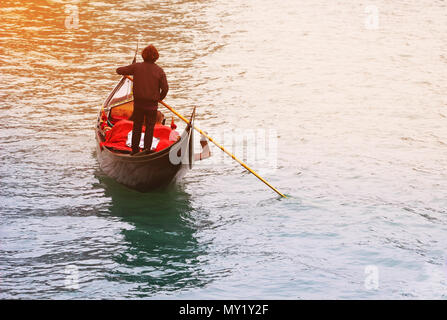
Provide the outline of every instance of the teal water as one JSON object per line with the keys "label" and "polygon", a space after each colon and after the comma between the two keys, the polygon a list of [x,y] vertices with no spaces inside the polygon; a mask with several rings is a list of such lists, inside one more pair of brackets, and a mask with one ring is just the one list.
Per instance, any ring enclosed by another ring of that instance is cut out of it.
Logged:
{"label": "teal water", "polygon": [[[263,299],[445,299],[447,295],[447,205],[446,52],[447,10],[445,1],[378,1],[379,24],[376,29],[365,25],[367,3],[360,1],[333,2],[262,1],[170,1],[155,3],[136,1],[3,1],[0,9],[0,298],[65,299]],[[289,198],[284,200],[214,147],[212,158],[196,164],[180,184],[169,189],[145,194],[131,191],[104,175],[95,157],[94,127],[98,109],[119,78],[114,71],[131,60],[138,36],[145,43],[154,43],[160,51],[159,64],[165,69],[171,89],[165,101],[187,116],[196,105],[199,126],[232,149],[231,134],[260,129],[271,135],[267,162],[244,159]],[[79,22],[65,19],[77,9]]]}

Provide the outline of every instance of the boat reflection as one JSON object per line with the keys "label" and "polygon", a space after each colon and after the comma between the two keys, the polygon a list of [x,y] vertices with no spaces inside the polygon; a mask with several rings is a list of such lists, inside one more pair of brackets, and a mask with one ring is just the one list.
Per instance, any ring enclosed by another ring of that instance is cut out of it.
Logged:
{"label": "boat reflection", "polygon": [[112,216],[117,217],[125,224],[121,232],[123,237],[122,244],[112,259],[118,265],[108,276],[109,280],[131,285],[129,290],[138,292],[137,296],[158,296],[203,286],[211,281],[206,275],[206,248],[198,242],[195,236],[197,229],[191,216],[192,209],[189,194],[183,192],[178,186],[161,192],[141,193],[127,189],[108,177],[98,174],[98,178],[105,191],[105,196],[110,197],[111,201],[109,211]]}

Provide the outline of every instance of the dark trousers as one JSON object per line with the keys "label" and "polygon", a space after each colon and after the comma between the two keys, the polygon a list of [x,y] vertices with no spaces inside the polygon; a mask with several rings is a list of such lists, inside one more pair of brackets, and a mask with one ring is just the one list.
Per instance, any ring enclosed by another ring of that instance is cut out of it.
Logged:
{"label": "dark trousers", "polygon": [[139,145],[141,137],[143,121],[146,127],[144,139],[144,149],[150,149],[152,144],[154,127],[156,122],[157,110],[149,110],[136,107],[133,113],[132,118],[134,122],[132,134],[132,152],[139,152]]}

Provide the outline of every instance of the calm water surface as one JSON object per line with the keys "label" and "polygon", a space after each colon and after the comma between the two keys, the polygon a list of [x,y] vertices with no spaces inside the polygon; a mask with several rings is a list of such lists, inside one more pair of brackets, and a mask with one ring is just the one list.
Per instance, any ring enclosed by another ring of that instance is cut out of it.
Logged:
{"label": "calm water surface", "polygon": [[[424,298],[445,299],[447,295],[447,86],[447,1],[373,1],[379,12],[377,29],[365,24],[369,2],[363,1],[141,1],[1,1],[0,14],[0,298],[72,299],[77,298],[158,298],[227,299],[233,298],[330,299]],[[223,160],[220,150],[213,148],[214,157],[196,165],[179,185],[164,192],[144,194],[131,191],[103,175],[95,156],[94,126],[98,108],[119,78],[114,69],[131,61],[138,36],[144,44],[153,42],[160,51],[159,63],[166,71],[171,88],[166,101],[187,116],[196,104],[200,126],[218,136],[227,129],[276,129],[276,170],[266,170],[260,162],[251,165],[290,198],[283,200],[235,163]],[[78,9],[79,23],[64,24],[73,7]],[[69,281],[77,277],[78,288]]]}

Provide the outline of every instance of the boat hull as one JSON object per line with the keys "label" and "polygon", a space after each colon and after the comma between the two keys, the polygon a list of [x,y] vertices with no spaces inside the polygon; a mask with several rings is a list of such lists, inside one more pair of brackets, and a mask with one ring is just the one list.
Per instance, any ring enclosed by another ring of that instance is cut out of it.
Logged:
{"label": "boat hull", "polygon": [[[96,153],[99,164],[103,172],[110,177],[129,188],[142,192],[146,192],[157,189],[166,187],[180,180],[192,166],[193,160],[193,135],[194,131],[189,124],[182,135],[180,140],[166,149],[159,152],[147,155],[135,156],[114,152],[105,147],[101,146],[102,139],[98,127],[96,130]],[[193,122],[194,115],[194,111],[191,120]]]}

